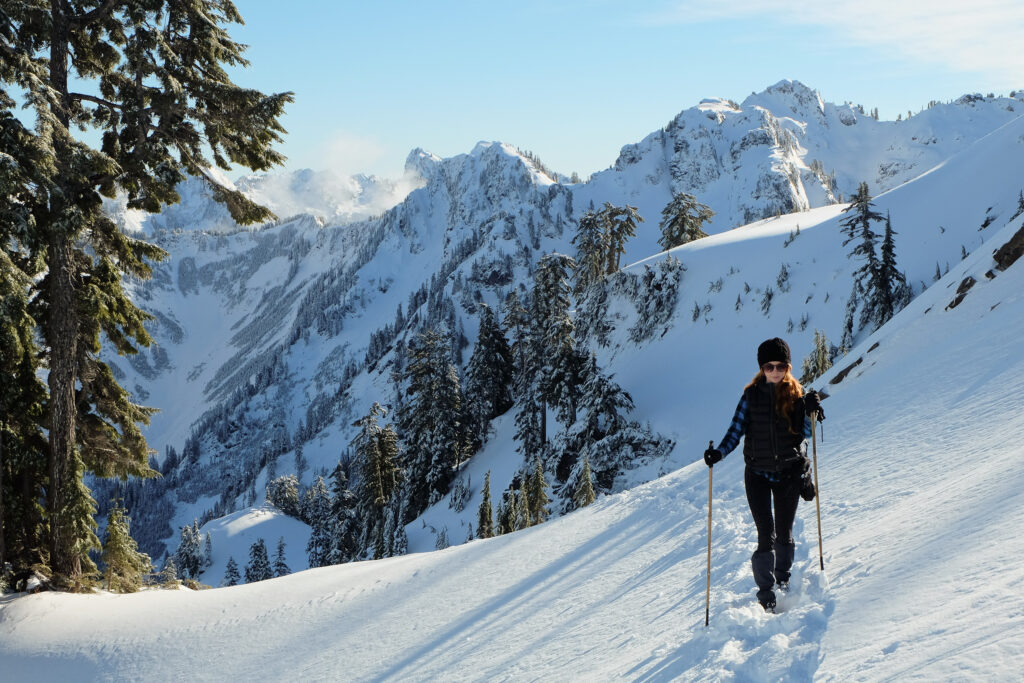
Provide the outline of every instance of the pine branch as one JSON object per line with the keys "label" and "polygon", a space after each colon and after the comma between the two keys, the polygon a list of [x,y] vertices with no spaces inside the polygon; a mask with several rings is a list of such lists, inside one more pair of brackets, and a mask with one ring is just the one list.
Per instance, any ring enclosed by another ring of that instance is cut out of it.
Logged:
{"label": "pine branch", "polygon": [[65,2],[61,2],[62,8],[62,12],[69,15],[68,20],[69,26],[74,29],[82,28],[108,15],[119,0],[106,0],[104,4],[84,14],[76,16],[70,16],[70,6]]}
{"label": "pine branch", "polygon": [[123,105],[119,105],[104,99],[90,95],[79,93],[69,93],[69,98],[72,100],[81,100],[90,101],[107,107],[113,109],[120,110],[124,109]]}

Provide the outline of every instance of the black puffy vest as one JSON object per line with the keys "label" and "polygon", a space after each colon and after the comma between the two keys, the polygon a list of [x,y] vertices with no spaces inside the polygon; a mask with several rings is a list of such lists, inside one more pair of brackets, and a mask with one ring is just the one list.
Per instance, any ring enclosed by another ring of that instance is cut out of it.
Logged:
{"label": "black puffy vest", "polygon": [[[776,404],[777,400],[775,384],[764,382],[745,389],[749,421],[745,435],[743,452],[746,464],[758,470],[777,472],[802,468],[806,459],[806,444],[803,434],[803,415],[802,400],[798,399],[794,406],[791,423],[779,416]],[[790,425],[796,432],[791,431]]]}

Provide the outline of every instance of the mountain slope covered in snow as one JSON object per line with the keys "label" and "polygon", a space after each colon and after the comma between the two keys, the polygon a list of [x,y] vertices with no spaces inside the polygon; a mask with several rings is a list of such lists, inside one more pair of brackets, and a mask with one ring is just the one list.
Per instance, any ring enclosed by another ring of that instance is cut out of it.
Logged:
{"label": "mountain slope covered in snow", "polygon": [[[741,358],[763,337],[784,334],[799,358],[808,353],[815,328],[838,343],[853,265],[836,230],[842,205],[833,203],[866,179],[878,197],[879,209],[892,212],[901,267],[917,293],[981,244],[1014,211],[1019,182],[1003,160],[1017,143],[1011,130],[992,144],[980,139],[1019,116],[1020,99],[971,97],[931,107],[902,122],[879,122],[850,105],[829,105],[800,83],[784,81],[738,104],[713,99],[681,113],[664,129],[625,149],[614,167],[573,186],[509,145],[482,143],[469,153],[445,160],[416,149],[406,166],[424,185],[379,217],[333,225],[316,216],[301,216],[258,231],[224,231],[199,195],[153,219],[189,223],[190,231],[156,230],[157,241],[172,254],[149,282],[134,285],[136,297],[157,318],[152,327],[157,346],[131,359],[109,358],[119,377],[141,402],[161,409],[146,432],[165,477],[126,491],[96,490],[101,507],[116,492],[128,498],[135,532],[156,558],[175,547],[180,526],[258,507],[269,475],[296,472],[309,485],[317,472],[331,471],[355,433],[351,425],[373,402],[396,403],[391,374],[415,332],[428,326],[449,330],[459,364],[469,360],[482,301],[498,311],[507,292],[527,290],[539,256],[555,251],[572,254],[575,224],[586,209],[607,203],[636,205],[646,221],[628,244],[622,263],[637,263],[609,280],[610,297],[598,311],[613,329],[605,346],[589,341],[601,364],[635,398],[633,416],[676,446],[666,456],[636,462],[606,490],[621,490],[689,463],[696,449],[718,435],[692,426],[716,423],[719,404],[687,396],[731,396],[752,372],[744,365],[705,363],[706,357]],[[645,267],[657,268],[660,210],[675,191],[693,192],[717,211],[710,237],[672,252],[684,267],[671,316],[637,343]],[[408,527],[411,550],[432,549],[442,528],[451,543],[465,539],[484,473],[492,470],[494,492],[507,487],[521,467],[510,413],[494,421],[493,436],[463,472],[474,497],[463,514],[453,514],[443,502]],[[940,186],[910,179],[959,155],[974,165]],[[328,185],[308,178],[275,206],[282,215]],[[216,586],[227,555],[215,549],[214,565],[202,580]],[[673,358],[667,373],[645,361],[650,356]],[[280,180],[248,180],[253,187],[282,187]],[[725,230],[753,217],[764,219],[739,229]],[[296,554],[305,541],[297,537],[288,546]],[[217,542],[223,523],[207,528]],[[773,298],[767,315],[762,310],[769,289]]]}
{"label": "mountain slope covered in snow", "polygon": [[[1024,426],[1019,397],[1024,391],[1024,364],[1018,341],[1024,333],[1024,262],[995,270],[991,252],[1023,230],[1020,217],[994,228],[987,242],[847,357],[864,360],[837,384],[841,363],[815,384],[829,388],[825,437],[818,445],[826,573],[819,571],[814,507],[802,503],[795,529],[798,547],[792,593],[781,600],[781,614],[765,615],[754,601],[748,558],[755,539],[742,489],[740,457],[730,455],[714,472],[711,627],[703,627],[708,474],[697,456],[672,473],[535,528],[437,552],[310,570],[279,579],[218,590],[88,596],[53,594],[3,598],[0,604],[0,659],[13,679],[137,680],[310,678],[368,680],[522,680],[542,677],[643,680],[827,680],[919,678],[929,680],[1014,678],[1024,665],[1024,617],[1019,606],[1024,541],[1014,532],[1024,524],[1024,456],[1017,439]],[[702,358],[727,378],[707,400],[715,420],[688,422],[691,429],[719,433],[732,407],[725,397],[739,390],[726,368],[739,362],[732,353]],[[681,376],[693,374],[695,364],[648,349],[645,364]],[[759,237],[760,227],[730,243],[737,249],[779,241],[780,233]],[[959,304],[949,310],[958,283],[972,275],[979,281]],[[1014,128],[993,144],[1010,143],[1024,131]],[[686,414],[693,405],[681,397],[674,410]],[[735,330],[744,337],[759,338],[761,331]]]}

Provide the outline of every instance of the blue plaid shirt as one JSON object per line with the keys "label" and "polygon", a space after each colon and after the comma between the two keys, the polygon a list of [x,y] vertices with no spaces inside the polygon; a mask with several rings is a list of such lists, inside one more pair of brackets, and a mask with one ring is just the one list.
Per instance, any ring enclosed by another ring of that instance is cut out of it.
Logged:
{"label": "blue plaid shirt", "polygon": [[[745,393],[743,394],[738,404],[728,431],[718,446],[724,457],[735,449],[748,428],[750,417]],[[803,432],[805,440],[812,437],[812,427],[810,418],[805,415]]]}

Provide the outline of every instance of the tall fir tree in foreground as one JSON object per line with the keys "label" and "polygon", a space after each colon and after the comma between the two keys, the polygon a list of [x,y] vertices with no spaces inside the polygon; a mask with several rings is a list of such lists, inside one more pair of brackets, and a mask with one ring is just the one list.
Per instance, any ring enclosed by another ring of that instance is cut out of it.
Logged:
{"label": "tall fir tree in foreground", "polygon": [[676,193],[662,211],[662,220],[660,226],[662,235],[658,244],[665,250],[708,236],[702,229],[703,224],[708,222],[714,217],[714,212],[708,206],[699,203],[694,195],[683,193]]}
{"label": "tall fir tree in foreground", "polygon": [[36,124],[15,137],[5,136],[5,154],[16,160],[39,158],[30,171],[32,183],[0,178],[1,206],[17,205],[30,229],[15,234],[20,249],[41,262],[42,278],[34,278],[31,314],[41,331],[48,369],[48,480],[45,488],[50,571],[56,586],[76,588],[96,572],[88,552],[99,547],[93,516],[96,505],[83,481],[87,471],[101,477],[153,476],[141,427],[153,412],[134,403],[99,356],[102,338],[123,355],[152,342],[143,325],[151,317],[136,307],[120,284],[123,276],[148,278],[152,262],[166,256],[160,248],[125,234],[102,212],[102,198],[121,193],[130,208],[153,212],[180,199],[175,188],[188,174],[206,179],[214,198],[224,203],[239,224],[266,220],[273,214],[215,180],[209,169],[212,163],[227,171],[236,165],[264,171],[284,160],[272,147],[284,132],[279,121],[291,93],[270,96],[233,84],[224,67],[245,66],[244,46],[232,40],[226,27],[242,20],[230,0],[153,0],[144,4],[127,0],[61,0],[45,4],[23,1],[5,3],[0,24],[0,119],[8,129],[17,103],[6,91],[20,92]]}
{"label": "tall fir tree in foreground", "polygon": [[153,565],[148,555],[139,551],[137,545],[130,532],[130,519],[126,517],[124,508],[118,504],[109,512],[105,541],[103,546],[101,559],[105,565],[104,577],[108,590],[124,593],[138,591],[142,586],[144,576],[153,570]]}

